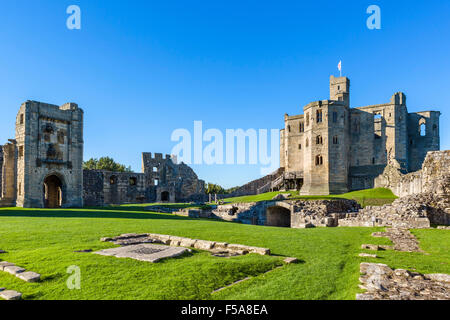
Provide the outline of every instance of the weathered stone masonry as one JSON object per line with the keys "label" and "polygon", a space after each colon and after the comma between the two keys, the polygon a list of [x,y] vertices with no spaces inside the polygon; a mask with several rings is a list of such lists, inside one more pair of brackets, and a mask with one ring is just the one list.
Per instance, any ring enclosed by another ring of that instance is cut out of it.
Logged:
{"label": "weathered stone masonry", "polygon": [[366,189],[374,187],[374,179],[381,174],[389,162],[395,160],[403,173],[419,170],[428,151],[440,150],[439,121],[440,111],[428,111],[409,113],[406,106],[406,95],[400,92],[394,94],[388,103],[363,107],[350,108],[350,80],[345,77],[330,77],[330,99],[313,102],[303,108],[304,114],[291,116],[285,114],[285,128],[280,131],[280,165],[285,171],[282,178],[272,185],[271,189],[296,189],[305,195],[320,195],[344,193],[350,190]]}
{"label": "weathered stone masonry", "polygon": [[21,105],[16,120],[16,130],[15,139],[3,146],[2,201],[1,205],[16,205],[22,207],[83,207],[82,189],[83,185],[82,172],[83,150],[83,111],[74,103],[68,103],[61,106],[52,105],[34,101],[27,101]]}
{"label": "weathered stone masonry", "polygon": [[164,159],[162,154],[143,153],[143,173],[131,173],[83,170],[83,110],[74,103],[67,103],[61,106],[32,101],[27,101],[20,107],[16,120],[16,136],[0,149],[0,206],[10,206],[47,208],[94,206],[114,204],[148,202],[201,201],[205,200],[205,182],[200,180],[192,169],[183,163],[177,164],[175,159],[168,155]]}

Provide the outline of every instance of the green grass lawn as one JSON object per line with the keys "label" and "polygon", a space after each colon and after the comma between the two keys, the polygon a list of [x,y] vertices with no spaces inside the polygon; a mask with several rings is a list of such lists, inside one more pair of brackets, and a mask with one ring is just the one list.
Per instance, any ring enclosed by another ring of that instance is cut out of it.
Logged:
{"label": "green grass lawn", "polygon": [[292,196],[288,199],[311,200],[315,200],[346,199],[351,199],[355,200],[363,206],[372,205],[381,205],[393,202],[397,197],[393,194],[391,190],[383,188],[378,188],[374,189],[368,189],[359,191],[355,191],[343,194],[337,195],[315,196],[300,196],[298,191],[279,192],[270,192],[262,194],[229,198],[223,200],[228,203],[257,202],[260,201],[270,200],[279,193],[288,193]]}
{"label": "green grass lawn", "polygon": [[[389,244],[389,240],[369,236],[382,228],[334,228],[292,229],[246,225],[221,221],[194,219],[121,207],[120,209],[32,210],[12,208],[0,209],[0,248],[9,252],[0,256],[0,260],[12,262],[29,270],[42,274],[42,282],[33,284],[26,283],[5,272],[0,272],[0,286],[24,293],[23,299],[354,299],[358,290],[359,263],[369,260],[357,257],[362,243]],[[207,240],[223,241],[271,248],[273,256],[250,255],[228,258],[213,257],[207,252],[196,251],[188,255],[154,264],[132,260],[101,256],[90,253],[76,253],[72,251],[88,249],[98,250],[113,247],[113,244],[100,242],[101,237],[118,235],[124,233],[141,233],[145,232],[167,234]],[[422,247],[429,255],[419,253],[379,252],[380,258],[375,261],[399,268],[414,268],[421,272],[450,273],[450,232],[446,230],[414,230]],[[81,290],[69,290],[65,284],[69,276],[66,271],[72,264],[81,268]],[[286,256],[299,258],[302,263],[276,268]],[[252,278],[212,295],[212,291],[247,277]]]}

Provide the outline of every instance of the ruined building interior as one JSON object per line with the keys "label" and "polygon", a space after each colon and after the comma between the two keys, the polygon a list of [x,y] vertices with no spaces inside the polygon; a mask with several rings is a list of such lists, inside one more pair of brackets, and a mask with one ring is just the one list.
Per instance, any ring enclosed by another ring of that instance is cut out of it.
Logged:
{"label": "ruined building interior", "polygon": [[33,208],[44,208],[96,206],[111,204],[146,202],[167,202],[204,200],[205,183],[197,177],[193,170],[184,163],[178,164],[176,158],[167,155],[163,158],[162,154],[143,153],[142,173],[130,173],[83,170],[83,110],[74,103],[69,103],[59,106],[33,101],[28,101],[22,104],[17,115],[15,139],[11,139],[0,150],[0,206],[13,206]]}
{"label": "ruined building interior", "polygon": [[353,190],[372,188],[376,177],[380,175],[389,163],[396,161],[404,173],[420,170],[427,152],[440,150],[439,125],[440,111],[426,111],[409,113],[406,104],[406,95],[401,92],[395,93],[388,103],[360,107],[350,108],[350,80],[346,77],[338,77],[330,76],[330,99],[310,103],[303,108],[303,114],[290,116],[285,114],[285,126],[280,133],[280,165],[285,171],[270,183],[270,190],[299,190],[301,195],[323,195],[344,193]]}

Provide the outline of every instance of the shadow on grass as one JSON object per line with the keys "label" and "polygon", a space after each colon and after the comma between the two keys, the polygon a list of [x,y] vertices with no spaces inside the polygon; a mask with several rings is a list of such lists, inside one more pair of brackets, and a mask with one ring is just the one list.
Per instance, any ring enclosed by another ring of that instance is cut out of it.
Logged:
{"label": "shadow on grass", "polygon": [[100,208],[96,209],[33,209],[11,208],[7,208],[3,209],[0,209],[0,217],[29,217],[52,218],[100,218],[133,219],[154,219],[177,220],[199,220],[191,218],[159,213],[154,213],[146,211],[144,212],[138,212],[128,209],[129,211]]}

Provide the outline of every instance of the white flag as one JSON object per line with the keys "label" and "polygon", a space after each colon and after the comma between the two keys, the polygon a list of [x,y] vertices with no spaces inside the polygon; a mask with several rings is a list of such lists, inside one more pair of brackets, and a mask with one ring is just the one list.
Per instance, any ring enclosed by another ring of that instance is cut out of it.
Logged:
{"label": "white flag", "polygon": [[341,71],[341,60],[338,65],[338,70]]}

